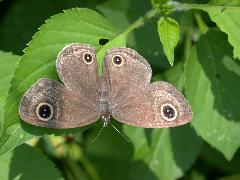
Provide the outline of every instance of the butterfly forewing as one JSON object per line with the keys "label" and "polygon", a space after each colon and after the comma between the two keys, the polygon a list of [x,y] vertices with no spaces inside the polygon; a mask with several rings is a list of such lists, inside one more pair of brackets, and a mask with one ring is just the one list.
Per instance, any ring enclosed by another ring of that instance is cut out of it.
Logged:
{"label": "butterfly forewing", "polygon": [[63,83],[70,89],[74,91],[79,93],[83,97],[84,97],[86,101],[96,106],[99,99],[98,90],[98,67],[94,48],[89,45],[81,45],[76,43],[72,44],[66,46],[59,54],[57,58],[56,65],[58,74]]}
{"label": "butterfly forewing", "polygon": [[104,63],[103,76],[106,76],[107,84],[108,84],[110,109],[116,109],[117,107],[122,105],[129,101],[140,89],[146,87],[149,83],[151,79],[152,72],[149,64],[145,61],[143,57],[141,56],[135,51],[129,48],[113,48],[115,49],[110,49],[106,55]]}

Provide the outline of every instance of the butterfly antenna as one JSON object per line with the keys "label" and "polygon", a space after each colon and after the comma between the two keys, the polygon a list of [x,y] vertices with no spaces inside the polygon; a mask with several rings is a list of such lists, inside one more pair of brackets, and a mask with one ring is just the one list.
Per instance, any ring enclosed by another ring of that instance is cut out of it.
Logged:
{"label": "butterfly antenna", "polygon": [[98,133],[90,142],[91,143],[95,142],[96,140],[99,136],[104,128],[104,126],[102,126],[102,127]]}
{"label": "butterfly antenna", "polygon": [[129,144],[130,142],[130,140],[119,131],[110,121],[109,124],[122,136]]}

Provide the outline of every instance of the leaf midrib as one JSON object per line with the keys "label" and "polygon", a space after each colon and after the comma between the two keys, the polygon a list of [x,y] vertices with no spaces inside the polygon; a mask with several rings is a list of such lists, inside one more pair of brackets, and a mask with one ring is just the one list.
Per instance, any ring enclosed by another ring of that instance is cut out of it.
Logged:
{"label": "leaf midrib", "polygon": [[235,9],[240,10],[240,7],[235,5],[219,5],[203,4],[191,4],[181,3],[183,4],[179,3],[181,4],[176,5],[176,9],[178,10],[187,9],[185,10],[192,9],[196,9],[205,10],[214,8],[218,9],[218,10],[223,8],[230,9]]}

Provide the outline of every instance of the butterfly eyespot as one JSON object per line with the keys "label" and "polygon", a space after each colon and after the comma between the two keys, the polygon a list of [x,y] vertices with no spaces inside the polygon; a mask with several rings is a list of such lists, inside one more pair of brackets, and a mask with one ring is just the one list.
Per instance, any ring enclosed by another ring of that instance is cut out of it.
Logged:
{"label": "butterfly eyespot", "polygon": [[45,121],[49,121],[53,116],[53,109],[52,105],[48,104],[50,103],[42,102],[44,103],[41,103],[37,106],[36,111],[37,116],[40,120]]}
{"label": "butterfly eyespot", "polygon": [[116,56],[113,56],[112,60],[115,65],[120,66],[121,66],[123,62],[123,58],[119,55],[114,55]]}
{"label": "butterfly eyespot", "polygon": [[163,104],[161,107],[161,114],[163,118],[167,121],[174,121],[176,119],[177,115],[177,111],[176,109],[173,105],[169,104]]}
{"label": "butterfly eyespot", "polygon": [[83,54],[83,59],[87,64],[91,64],[93,61],[93,57],[91,53],[87,52]]}

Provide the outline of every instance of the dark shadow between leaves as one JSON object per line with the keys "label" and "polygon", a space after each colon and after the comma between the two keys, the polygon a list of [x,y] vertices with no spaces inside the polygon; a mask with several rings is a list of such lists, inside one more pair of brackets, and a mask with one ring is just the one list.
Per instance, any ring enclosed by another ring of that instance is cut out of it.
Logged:
{"label": "dark shadow between leaves", "polygon": [[[90,129],[84,133],[85,135],[85,142],[87,142],[85,150],[88,157],[102,179],[109,180],[115,179],[116,180],[123,180],[121,179],[130,180],[139,180],[137,179],[146,180],[156,180],[159,178],[152,171],[147,164],[140,160],[133,160],[134,147],[133,147],[132,143],[127,142],[124,138],[117,133],[111,126],[104,128],[101,134],[94,143],[88,143],[90,138],[92,140],[92,134],[95,134],[96,129]],[[112,119],[111,123],[123,134],[122,128],[122,124]],[[101,128],[99,126],[97,129]]]}
{"label": "dark shadow between leaves", "polygon": [[142,161],[138,160],[131,162],[130,167],[131,165],[129,172],[129,180],[159,180],[159,179],[149,168],[147,164]]}
{"label": "dark shadow between leaves", "polygon": [[[229,44],[227,39],[227,35],[216,30],[211,30],[204,36],[200,40],[197,44],[197,51],[198,59],[206,75],[211,83],[211,90],[214,96],[215,96],[214,101],[214,108],[222,115],[229,120],[233,120],[239,122],[240,120],[240,116],[238,102],[239,104],[240,95],[239,91],[240,87],[239,83],[240,81],[240,63],[235,61],[231,58],[233,49]],[[238,69],[239,73],[234,72],[234,68]]]}
{"label": "dark shadow between leaves", "polygon": [[230,161],[226,160],[226,158],[218,151],[205,142],[202,149],[201,156],[202,160],[209,166],[211,166],[215,168],[226,175],[229,174],[236,174],[240,172],[240,160],[239,162],[240,156],[240,149],[236,152],[232,160]]}
{"label": "dark shadow between leaves", "polygon": [[108,43],[109,41],[109,39],[104,38],[100,38],[102,39],[99,39],[99,45],[103,46],[104,45]]}

